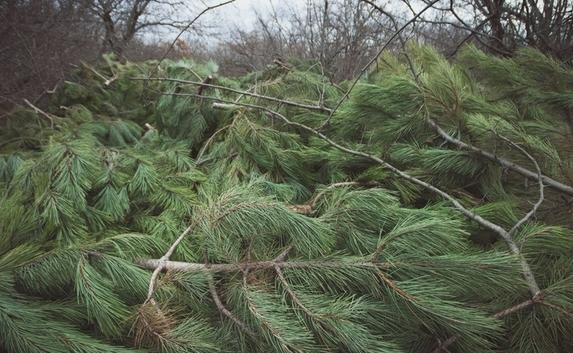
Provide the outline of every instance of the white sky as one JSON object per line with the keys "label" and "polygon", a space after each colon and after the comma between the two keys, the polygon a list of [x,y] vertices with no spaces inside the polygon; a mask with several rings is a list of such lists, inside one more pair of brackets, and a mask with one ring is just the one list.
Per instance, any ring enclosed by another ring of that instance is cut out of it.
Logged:
{"label": "white sky", "polygon": [[[243,28],[249,28],[256,19],[256,13],[258,12],[264,15],[272,12],[273,7],[278,11],[286,6],[303,8],[307,0],[235,0],[235,2],[220,8],[216,9],[211,13],[205,16],[211,18],[216,18],[220,21],[225,22],[220,25],[232,28],[235,26],[239,26]],[[214,1],[210,0],[207,4],[216,4],[218,0]]]}
{"label": "white sky", "polygon": [[[306,3],[313,1],[322,1],[320,0],[235,0],[234,2],[212,10],[204,14],[195,25],[195,27],[202,28],[214,28],[209,33],[216,32],[220,38],[228,37],[229,33],[238,28],[246,30],[253,28],[258,13],[264,16],[276,11],[279,15],[289,9],[299,9],[303,12]],[[225,1],[223,0],[181,0],[187,8],[174,15],[184,22],[191,20],[199,13],[208,6],[212,6]],[[150,41],[165,40],[170,41],[178,34],[178,30],[171,28],[160,28],[152,33],[146,33],[143,38]],[[412,15],[401,0],[390,0],[380,1],[376,2],[382,6],[387,6],[408,18]],[[219,39],[215,36],[210,35],[206,38],[202,38],[207,43],[215,44]],[[412,5],[417,11],[424,6],[422,2],[413,0]],[[191,32],[183,35],[183,39],[187,39],[194,34]]]}
{"label": "white sky", "polygon": [[[307,0],[235,0],[234,2],[212,10],[204,14],[196,24],[198,26],[206,25],[216,27],[218,32],[224,36],[236,28],[247,29],[252,28],[258,13],[265,15],[271,14],[273,8],[280,13],[280,9],[286,7],[303,8]],[[193,0],[183,0],[188,8],[184,13],[178,16],[183,21],[190,20],[194,17],[209,5],[213,6],[225,0],[205,0],[201,1]],[[144,38],[153,41],[158,39],[165,40],[169,40],[175,37],[179,32],[172,28],[164,28],[154,32],[145,34]]]}

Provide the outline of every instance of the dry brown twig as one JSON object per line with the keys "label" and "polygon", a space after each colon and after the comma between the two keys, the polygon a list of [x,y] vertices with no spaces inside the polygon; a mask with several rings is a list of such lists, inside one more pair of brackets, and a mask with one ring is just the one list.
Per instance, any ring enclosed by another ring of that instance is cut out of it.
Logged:
{"label": "dry brown twig", "polygon": [[34,110],[37,114],[42,116],[46,118],[50,121],[50,128],[54,129],[54,122],[58,117],[46,112],[34,105],[29,101],[27,99],[23,99],[24,103]]}

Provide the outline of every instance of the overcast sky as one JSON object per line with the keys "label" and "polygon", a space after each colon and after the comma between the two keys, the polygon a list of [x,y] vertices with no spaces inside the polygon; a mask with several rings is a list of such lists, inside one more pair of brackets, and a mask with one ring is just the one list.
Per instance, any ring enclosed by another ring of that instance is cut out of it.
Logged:
{"label": "overcast sky", "polygon": [[[205,27],[207,25],[216,27],[218,32],[223,36],[227,35],[236,28],[249,29],[253,27],[257,17],[257,13],[264,15],[268,15],[272,13],[274,8],[279,14],[287,8],[299,8],[302,10],[307,0],[235,0],[233,3],[214,9],[204,14],[197,23],[196,25]],[[192,19],[205,8],[210,5],[214,5],[222,2],[225,0],[205,0],[201,1],[191,0],[184,0],[190,4],[188,9],[177,17],[185,20]],[[165,40],[169,40],[175,37],[179,32],[172,28],[162,28],[150,33],[145,34],[144,38],[153,41],[158,39]]]}
{"label": "overcast sky", "polygon": [[[309,2],[322,0],[235,0],[234,2],[212,10],[204,14],[195,25],[197,28],[215,28],[219,39],[228,37],[229,33],[238,28],[245,30],[251,29],[257,18],[257,13],[266,16],[274,12],[279,15],[290,12],[289,9],[304,11],[305,5]],[[180,10],[175,15],[184,22],[191,20],[204,9],[208,6],[213,6],[226,0],[182,0],[187,6],[187,10]],[[144,38],[151,41],[162,40],[171,40],[177,36],[178,30],[171,28],[160,28],[154,33],[145,33]],[[398,0],[377,1],[382,6],[386,6],[405,18],[409,18],[412,15],[402,1]],[[423,2],[413,0],[411,4],[415,10],[419,10],[424,6]],[[217,42],[217,37],[211,35],[207,38],[203,38],[205,42],[213,44]],[[186,39],[194,35],[192,31],[182,37]]]}
{"label": "overcast sky", "polygon": [[[264,15],[272,13],[273,9],[280,14],[289,8],[299,9],[303,12],[306,3],[313,0],[236,0],[232,3],[211,11],[210,13],[205,14],[205,20],[216,21],[224,28],[232,29],[239,25],[242,28],[250,28],[255,21],[257,12]],[[390,0],[382,1],[378,0],[377,3],[382,6],[387,7],[393,10],[404,10],[404,15],[408,16],[410,14],[403,2],[398,0]],[[412,1],[411,4],[414,9],[418,10],[424,6],[423,2],[419,1]],[[223,2],[225,0],[203,0],[202,2],[208,5],[212,5]],[[204,6],[196,9],[196,13],[202,10]],[[321,0],[314,0],[316,2]]]}

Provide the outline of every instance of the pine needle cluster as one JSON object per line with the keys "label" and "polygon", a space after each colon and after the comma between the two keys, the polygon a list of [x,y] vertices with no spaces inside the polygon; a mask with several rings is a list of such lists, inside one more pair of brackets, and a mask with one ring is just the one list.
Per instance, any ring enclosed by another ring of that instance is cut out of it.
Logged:
{"label": "pine needle cluster", "polygon": [[[469,47],[450,62],[428,47],[412,46],[404,53],[384,56],[365,80],[361,81],[322,132],[309,133],[323,123],[350,83],[331,84],[313,64],[275,67],[237,79],[219,77],[215,63],[173,62],[121,63],[107,55],[98,67],[84,66],[54,94],[47,109],[21,108],[6,117],[0,129],[0,351],[13,352],[364,352],[566,352],[573,349],[573,237],[569,185],[573,185],[572,122],[573,70],[535,51],[526,49],[512,58],[495,58]],[[417,179],[442,189],[470,211],[508,230],[519,248],[517,255],[487,227],[466,218],[432,192],[374,162],[368,155],[380,156]],[[533,172],[538,164],[547,180],[541,204],[532,217],[523,218],[540,195],[537,182],[499,162],[504,159]],[[541,291],[532,298],[523,275],[523,260],[530,265]],[[322,133],[362,155],[333,149]],[[277,118],[278,113],[296,123],[289,124]]]}

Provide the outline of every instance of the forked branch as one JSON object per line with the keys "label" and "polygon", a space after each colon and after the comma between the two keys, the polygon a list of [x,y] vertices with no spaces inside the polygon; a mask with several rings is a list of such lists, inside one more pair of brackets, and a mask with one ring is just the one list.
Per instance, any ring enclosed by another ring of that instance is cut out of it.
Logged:
{"label": "forked branch", "polygon": [[221,313],[223,315],[228,318],[232,321],[243,331],[252,337],[256,337],[255,333],[242,321],[238,318],[230,311],[228,310],[222,302],[218,294],[213,278],[210,275],[208,278],[208,282],[210,293],[217,308]]}
{"label": "forked branch", "polygon": [[156,264],[150,280],[147,297],[144,304],[148,303],[155,304],[154,295],[156,288],[157,279],[159,275],[166,267],[169,262],[170,257],[171,257],[175,250],[184,238],[192,231],[194,227],[194,222],[184,230],[184,231],[172,244],[166,253],[159,260],[155,260]]}
{"label": "forked branch", "polygon": [[528,158],[529,158],[534,165],[537,171],[538,179],[537,179],[539,187],[539,197],[537,202],[533,206],[531,210],[510,229],[509,233],[512,235],[524,224],[530,220],[535,214],[543,202],[544,200],[544,184],[543,184],[541,168],[535,158],[530,154],[522,147],[505,137],[498,134],[495,134],[499,137],[520,151]]}

